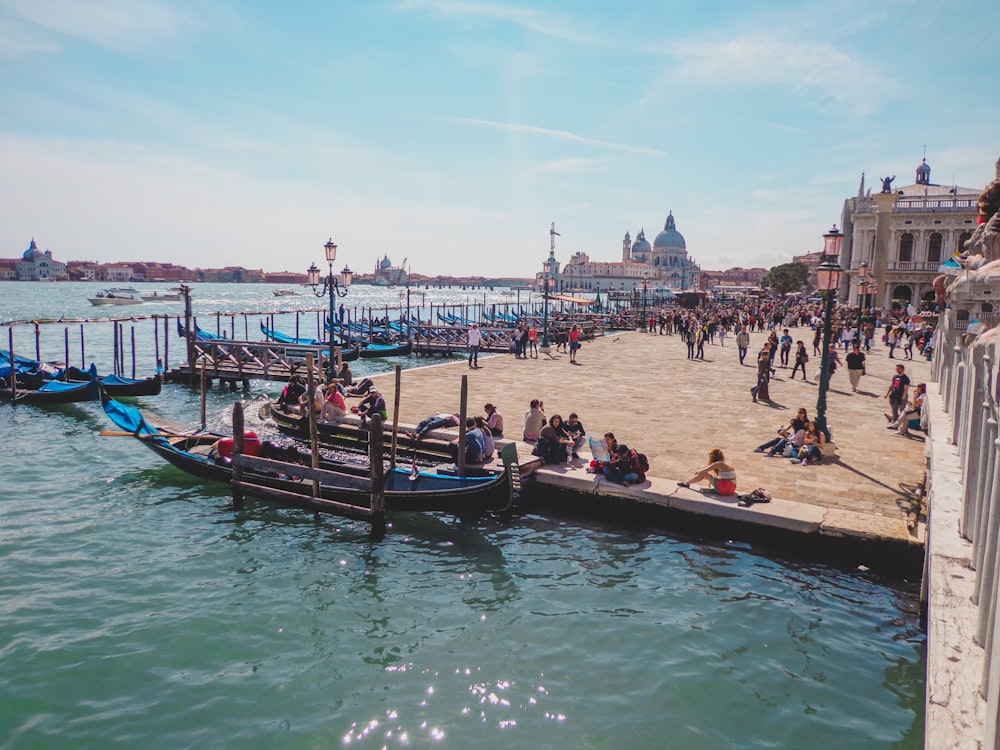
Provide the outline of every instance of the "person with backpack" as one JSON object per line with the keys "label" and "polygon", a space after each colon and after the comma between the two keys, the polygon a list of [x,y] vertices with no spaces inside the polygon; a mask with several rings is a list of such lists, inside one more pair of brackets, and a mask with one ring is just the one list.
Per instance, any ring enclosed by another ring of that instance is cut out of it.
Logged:
{"label": "person with backpack", "polygon": [[607,480],[628,487],[629,485],[645,481],[645,473],[649,466],[647,457],[624,444],[620,444],[608,465],[604,467],[604,474]]}

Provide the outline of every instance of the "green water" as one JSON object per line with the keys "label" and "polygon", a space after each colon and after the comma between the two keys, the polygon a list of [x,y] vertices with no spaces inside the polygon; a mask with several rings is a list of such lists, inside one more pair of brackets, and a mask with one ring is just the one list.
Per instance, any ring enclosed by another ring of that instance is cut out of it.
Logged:
{"label": "green water", "polygon": [[[735,540],[690,538],[661,529],[630,529],[527,512],[508,520],[486,519],[464,524],[442,515],[398,516],[384,542],[371,544],[366,526],[251,502],[239,513],[228,508],[226,487],[201,484],[166,466],[134,440],[97,437],[108,424],[95,403],[47,409],[1,404],[0,469],[4,478],[0,519],[0,748],[406,748],[922,748],[925,639],[915,615],[915,584],[880,579],[876,571],[829,567]],[[185,422],[198,412],[197,394],[169,385],[162,396],[142,403]],[[210,422],[223,422],[233,396],[214,392],[209,403]],[[277,386],[256,385],[248,395],[249,413]],[[12,304],[0,283],[0,308]]]}

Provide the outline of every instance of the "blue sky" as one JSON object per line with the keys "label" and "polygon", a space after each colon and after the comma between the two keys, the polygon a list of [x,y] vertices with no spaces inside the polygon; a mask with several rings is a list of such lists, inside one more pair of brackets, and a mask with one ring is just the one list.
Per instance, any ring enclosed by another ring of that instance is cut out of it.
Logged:
{"label": "blue sky", "polygon": [[991,180],[1000,150],[1000,87],[997,83],[1000,4],[966,0],[794,1],[493,2],[434,0],[271,2],[208,0],[0,0],[0,257],[18,256],[33,237],[59,259],[170,261],[193,267],[227,266],[304,271],[331,235],[340,246],[339,261],[368,272],[384,254],[415,272],[531,276],[548,254],[550,221],[557,225],[557,258],[582,250],[596,260],[618,260],[625,231],[655,236],[672,210],[692,256],[706,269],[774,264],[822,247],[821,235],[839,220],[843,198],[856,193],[862,171],[877,191],[881,175],[897,174],[896,185],[910,184],[926,147],[933,182],[979,188]]}

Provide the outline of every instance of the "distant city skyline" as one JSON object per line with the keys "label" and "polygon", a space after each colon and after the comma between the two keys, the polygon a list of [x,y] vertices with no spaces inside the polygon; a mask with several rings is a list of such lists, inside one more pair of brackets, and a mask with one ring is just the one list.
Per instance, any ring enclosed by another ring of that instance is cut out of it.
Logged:
{"label": "distant city skyline", "polygon": [[925,153],[935,182],[979,189],[992,179],[999,150],[1000,102],[982,76],[993,72],[1000,7],[968,0],[948,4],[776,2],[497,3],[455,0],[396,0],[366,3],[258,3],[89,0],[0,0],[0,53],[6,73],[0,105],[1,257],[18,257],[32,239],[62,260],[86,258],[104,263],[146,260],[209,269],[230,266],[302,273],[313,261],[324,268],[323,244],[331,237],[341,246],[336,265],[369,274],[384,256],[425,275],[531,277],[548,257],[550,223],[556,222],[559,262],[581,251],[595,260],[616,260],[625,232],[657,235],[671,210],[683,229],[690,257],[704,269],[769,267],[816,250],[862,178],[876,191],[885,175],[907,185]]}

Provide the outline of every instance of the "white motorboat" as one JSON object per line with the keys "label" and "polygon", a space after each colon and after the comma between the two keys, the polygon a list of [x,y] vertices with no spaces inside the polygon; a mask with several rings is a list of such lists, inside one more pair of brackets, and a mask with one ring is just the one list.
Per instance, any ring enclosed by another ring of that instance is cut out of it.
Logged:
{"label": "white motorboat", "polygon": [[278,289],[276,290],[272,290],[272,294],[277,297],[281,297],[300,296],[300,293],[297,291],[289,289]]}
{"label": "white motorboat", "polygon": [[135,305],[142,304],[143,300],[132,295],[121,294],[108,290],[109,291],[99,293],[96,297],[87,299],[91,304],[97,306],[114,306]]}
{"label": "white motorboat", "polygon": [[146,302],[158,302],[181,301],[183,298],[181,293],[168,291],[164,292],[154,291],[150,293],[141,295],[141,299]]}

